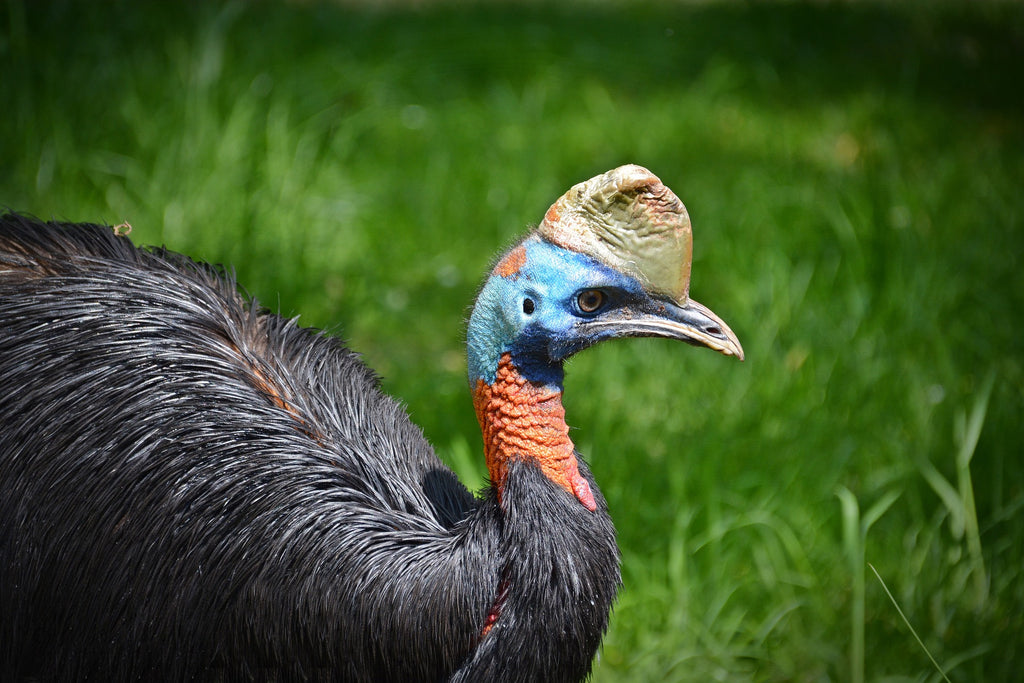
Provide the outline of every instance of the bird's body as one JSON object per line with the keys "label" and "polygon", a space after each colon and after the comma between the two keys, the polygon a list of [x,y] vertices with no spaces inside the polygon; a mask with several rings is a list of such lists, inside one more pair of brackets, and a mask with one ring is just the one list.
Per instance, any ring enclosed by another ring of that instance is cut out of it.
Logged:
{"label": "bird's body", "polygon": [[[130,680],[573,681],[587,676],[620,581],[614,531],[598,487],[568,438],[561,402],[561,358],[595,341],[561,330],[550,297],[617,273],[579,252],[566,251],[566,259],[585,260],[591,272],[552,286],[533,279],[558,266],[557,247],[535,235],[499,263],[485,285],[469,330],[470,379],[493,486],[476,498],[456,478],[357,356],[332,338],[263,311],[237,293],[232,277],[169,252],[140,250],[105,226],[48,224],[9,214],[0,220],[0,674],[2,680]],[[530,283],[529,306],[508,294],[514,283]],[[526,322],[501,319],[508,301]]]}

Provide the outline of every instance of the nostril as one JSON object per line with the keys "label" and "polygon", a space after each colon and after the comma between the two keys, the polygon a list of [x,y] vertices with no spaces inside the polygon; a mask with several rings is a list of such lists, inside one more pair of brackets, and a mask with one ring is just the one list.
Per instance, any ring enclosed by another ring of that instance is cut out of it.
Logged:
{"label": "nostril", "polygon": [[711,335],[721,336],[723,333],[720,327],[712,325],[707,328],[706,332]]}

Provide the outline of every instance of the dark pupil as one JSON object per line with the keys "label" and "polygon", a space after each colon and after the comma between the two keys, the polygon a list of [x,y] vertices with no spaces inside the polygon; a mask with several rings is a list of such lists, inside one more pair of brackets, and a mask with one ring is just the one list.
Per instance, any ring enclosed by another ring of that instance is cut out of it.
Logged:
{"label": "dark pupil", "polygon": [[579,300],[580,306],[584,311],[589,312],[596,310],[601,305],[603,298],[602,292],[592,290],[582,293]]}
{"label": "dark pupil", "polygon": [[535,309],[535,305],[532,299],[527,298],[523,302],[523,310],[525,314],[532,314]]}

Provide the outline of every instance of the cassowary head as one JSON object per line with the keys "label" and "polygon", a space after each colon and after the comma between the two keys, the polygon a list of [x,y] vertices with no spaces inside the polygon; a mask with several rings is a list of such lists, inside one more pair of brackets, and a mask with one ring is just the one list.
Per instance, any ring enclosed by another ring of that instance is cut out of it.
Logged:
{"label": "cassowary head", "polygon": [[469,384],[493,384],[500,359],[506,353],[520,375],[535,384],[561,388],[562,361],[574,353],[606,339],[643,336],[673,338],[743,359],[743,350],[736,336],[717,315],[688,296],[693,236],[688,215],[681,201],[647,169],[628,164],[574,186],[548,210],[541,225],[499,260],[480,292],[468,327]]}
{"label": "cassowary head", "polygon": [[576,497],[587,510],[596,511],[597,500],[580,472],[561,403],[564,360],[576,352],[608,338],[651,336],[673,338],[743,359],[742,345],[726,324],[711,311],[688,297],[692,238],[688,214],[679,199],[650,172],[638,166],[623,166],[573,187],[550,208],[540,226],[500,259],[480,291],[470,320],[467,343],[469,379],[482,432],[488,470],[501,498],[510,462],[523,459],[536,463],[548,479]]}

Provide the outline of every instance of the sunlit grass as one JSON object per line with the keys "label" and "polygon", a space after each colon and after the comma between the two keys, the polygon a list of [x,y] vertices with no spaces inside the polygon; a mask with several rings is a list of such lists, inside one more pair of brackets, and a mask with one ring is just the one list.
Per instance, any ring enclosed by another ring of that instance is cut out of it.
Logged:
{"label": "sunlit grass", "polygon": [[875,567],[909,622],[951,681],[1017,680],[1024,632],[1024,428],[1024,347],[1018,318],[1024,309],[1024,120],[1024,11],[1013,5],[778,4],[509,6],[355,9],[329,4],[6,3],[0,63],[6,99],[0,125],[0,204],[46,217],[133,224],[133,239],[234,266],[243,285],[270,308],[337,333],[359,349],[471,488],[483,485],[477,428],[466,391],[462,345],[466,309],[494,252],[541,218],[547,205],[571,184],[624,162],[643,163],[686,202],[696,232],[692,295],[729,321],[748,353],[745,364],[658,340],[612,343],[571,361],[565,399],[577,444],[592,464],[613,511],[624,556],[624,583],[594,680],[769,681],[939,680],[938,673],[867,566]]}

